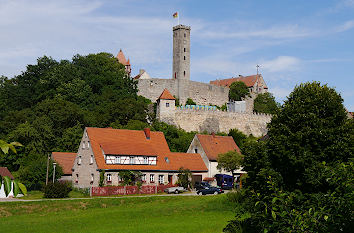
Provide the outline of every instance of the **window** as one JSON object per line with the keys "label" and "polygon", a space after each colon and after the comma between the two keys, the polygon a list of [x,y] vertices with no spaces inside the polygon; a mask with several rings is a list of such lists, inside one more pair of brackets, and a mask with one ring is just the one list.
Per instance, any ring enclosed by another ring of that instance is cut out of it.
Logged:
{"label": "window", "polygon": [[91,182],[89,183],[93,184],[94,180],[94,174],[92,172],[91,177]]}
{"label": "window", "polygon": [[169,103],[166,103],[166,107],[169,107]]}
{"label": "window", "polygon": [[184,37],[186,37],[186,33],[184,33]]}
{"label": "window", "polygon": [[141,178],[143,182],[146,182],[146,174],[143,174]]}
{"label": "window", "polygon": [[186,57],[184,55],[184,60],[186,60]]}
{"label": "window", "polygon": [[121,163],[120,156],[116,156],[115,159],[115,164],[120,164]]}
{"label": "window", "polygon": [[90,147],[90,142],[88,140],[87,145],[87,149],[91,148]]}
{"label": "window", "polygon": [[81,156],[80,157],[79,155],[77,164],[80,165],[81,165],[82,161]]}
{"label": "window", "polygon": [[130,165],[131,164],[135,164],[135,157],[133,156],[131,156],[129,160]]}
{"label": "window", "polygon": [[93,154],[92,156],[91,154],[90,163],[91,164],[93,164],[94,158]]}
{"label": "window", "polygon": [[198,153],[198,149],[196,148],[194,149],[195,153]]}
{"label": "window", "polygon": [[111,182],[112,180],[112,175],[111,174],[107,174],[107,182]]}
{"label": "window", "polygon": [[174,74],[174,78],[176,79],[176,71]]}
{"label": "window", "polygon": [[82,145],[82,149],[85,149],[85,141],[83,141]]}
{"label": "window", "polygon": [[144,164],[148,164],[148,157],[146,156],[144,156],[143,161]]}
{"label": "window", "polygon": [[185,77],[186,73],[184,70],[184,75]]}
{"label": "window", "polygon": [[150,183],[154,183],[155,179],[154,180],[155,175],[154,174],[150,174]]}
{"label": "window", "polygon": [[118,182],[121,183],[122,182],[122,178],[118,175]]}
{"label": "window", "polygon": [[76,174],[76,178],[75,183],[78,183],[79,178],[79,174]]}
{"label": "window", "polygon": [[184,52],[186,52],[186,48],[184,48]]}
{"label": "window", "polygon": [[85,137],[89,136],[87,135],[87,131],[85,131]]}
{"label": "window", "polygon": [[158,179],[159,183],[159,184],[163,184],[164,182],[164,175],[159,175],[159,181]]}

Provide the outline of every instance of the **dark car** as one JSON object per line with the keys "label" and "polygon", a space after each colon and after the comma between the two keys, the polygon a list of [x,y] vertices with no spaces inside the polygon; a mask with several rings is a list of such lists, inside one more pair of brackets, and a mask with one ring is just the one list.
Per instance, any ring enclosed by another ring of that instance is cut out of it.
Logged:
{"label": "dark car", "polygon": [[194,188],[198,191],[199,190],[205,189],[207,187],[211,187],[211,185],[207,182],[196,182],[194,187],[196,187]]}
{"label": "dark car", "polygon": [[217,194],[224,193],[224,192],[221,188],[208,185],[210,186],[208,187],[206,187],[202,189],[198,190],[197,189],[197,194],[200,195],[213,194]]}

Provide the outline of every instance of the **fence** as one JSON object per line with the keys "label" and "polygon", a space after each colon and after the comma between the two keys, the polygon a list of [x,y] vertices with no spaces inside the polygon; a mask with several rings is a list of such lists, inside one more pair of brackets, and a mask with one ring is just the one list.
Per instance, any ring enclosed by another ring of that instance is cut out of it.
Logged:
{"label": "fence", "polygon": [[145,185],[141,186],[140,191],[138,186],[115,186],[95,187],[91,187],[91,193],[90,191],[91,196],[101,196],[122,195],[143,194],[154,194],[159,193],[165,191],[163,190],[170,187],[174,187],[176,185]]}

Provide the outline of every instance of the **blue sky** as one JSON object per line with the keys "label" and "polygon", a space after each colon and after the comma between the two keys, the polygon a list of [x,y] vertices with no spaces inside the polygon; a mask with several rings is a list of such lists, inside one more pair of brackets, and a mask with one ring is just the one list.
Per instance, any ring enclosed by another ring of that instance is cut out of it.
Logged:
{"label": "blue sky", "polygon": [[294,87],[302,82],[316,80],[335,88],[342,96],[349,111],[354,111],[354,0],[299,0],[295,1],[285,0],[269,1],[233,0],[216,1],[200,0],[155,1],[131,0],[99,0],[95,1],[73,0],[62,0],[58,1],[44,0],[29,1],[23,0],[0,0],[0,74],[9,77],[19,74],[24,70],[27,64],[34,64],[37,58],[47,54],[55,59],[70,59],[76,54],[83,55],[105,51],[116,55],[121,47],[132,64],[133,74],[137,74],[142,67],[154,78],[170,78],[172,74],[172,27],[178,22],[171,15],[178,10],[180,17],[180,23],[191,26],[191,80],[204,82],[235,76],[256,74],[256,64],[261,66],[260,70],[271,91],[279,101],[284,100]]}

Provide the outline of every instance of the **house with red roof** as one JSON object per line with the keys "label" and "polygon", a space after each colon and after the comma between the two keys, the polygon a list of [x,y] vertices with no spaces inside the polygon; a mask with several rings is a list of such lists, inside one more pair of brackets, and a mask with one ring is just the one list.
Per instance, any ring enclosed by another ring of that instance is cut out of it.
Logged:
{"label": "house with red roof", "polygon": [[[213,177],[217,174],[225,174],[232,175],[231,173],[224,170],[219,171],[217,168],[218,163],[217,162],[218,155],[221,154],[236,150],[236,151],[240,153],[240,150],[231,136],[218,136],[213,133],[210,135],[196,134],[193,139],[186,153],[196,153],[200,154],[205,164],[208,169],[208,175],[204,180],[208,181],[213,180]],[[240,171],[236,171],[236,173],[245,173]]]}
{"label": "house with red roof", "polygon": [[74,164],[75,159],[77,155],[77,153],[67,152],[52,152],[52,159],[59,164],[63,171],[63,175],[62,176],[59,180],[64,181],[72,181],[72,168]]}
{"label": "house with red roof", "polygon": [[100,178],[100,171],[105,171],[105,181],[107,185],[119,185],[121,180],[118,175],[120,171],[128,170],[133,171],[139,171],[143,174],[142,179],[145,184],[175,184],[177,180],[178,171],[181,167],[190,169],[193,175],[197,175],[203,178],[207,176],[208,170],[200,154],[196,153],[179,153],[171,152],[164,136],[163,132],[154,132],[147,128],[143,130],[134,130],[103,128],[96,128],[86,127],[72,169],[72,179],[74,186],[82,188],[94,186],[98,186]]}
{"label": "house with red roof", "polygon": [[225,79],[210,81],[210,84],[216,85],[217,86],[230,87],[233,82],[239,81],[244,82],[249,89],[250,93],[255,94],[259,94],[263,93],[268,92],[268,88],[261,74],[246,76],[239,75],[239,77],[235,77],[227,79]]}
{"label": "house with red roof", "polygon": [[[0,167],[0,176],[3,177],[7,176],[8,177],[12,180],[14,180],[14,177],[8,169],[7,167]],[[5,193],[4,184],[2,183],[0,183],[0,198],[6,198],[13,197],[13,188],[7,196]]]}

